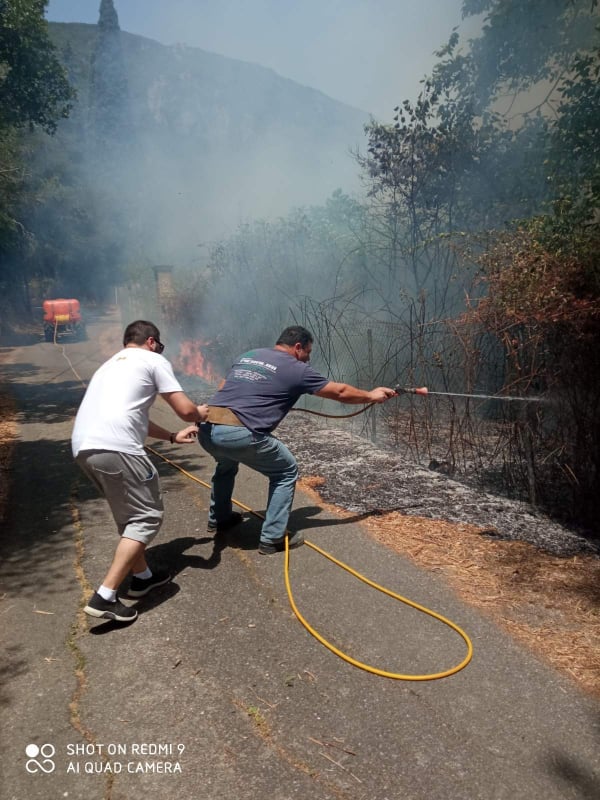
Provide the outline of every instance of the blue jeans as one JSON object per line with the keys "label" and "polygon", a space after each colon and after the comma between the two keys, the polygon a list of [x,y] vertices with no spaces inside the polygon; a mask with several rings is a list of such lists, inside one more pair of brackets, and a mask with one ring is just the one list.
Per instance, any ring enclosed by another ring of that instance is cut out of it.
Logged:
{"label": "blue jeans", "polygon": [[204,423],[200,426],[198,438],[201,445],[217,462],[212,482],[209,522],[216,523],[227,521],[232,512],[232,497],[235,479],[240,462],[266,476],[270,480],[266,513],[260,536],[262,542],[278,542],[284,538],[287,524],[293,501],[298,473],[296,460],[287,447],[273,436],[253,433],[245,427]]}

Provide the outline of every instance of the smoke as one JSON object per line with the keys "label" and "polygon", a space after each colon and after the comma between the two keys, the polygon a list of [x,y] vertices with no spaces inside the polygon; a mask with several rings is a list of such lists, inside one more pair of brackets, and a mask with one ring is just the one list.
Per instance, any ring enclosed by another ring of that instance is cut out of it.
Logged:
{"label": "smoke", "polygon": [[[181,0],[169,5],[162,0],[116,0],[121,29],[169,45],[183,44],[269,68],[301,85],[313,87],[346,104],[382,119],[390,119],[394,105],[404,97],[416,97],[423,76],[432,68],[434,50],[446,40],[452,28],[460,24],[462,0],[366,0],[306,0],[283,3],[279,0]],[[48,18],[57,21],[93,23],[97,21],[98,0],[49,0]]]}
{"label": "smoke", "polygon": [[[92,294],[158,262],[183,267],[201,267],[207,244],[213,243],[252,219],[284,216],[294,207],[322,201],[339,186],[358,188],[358,176],[350,151],[360,143],[367,115],[308,88],[299,86],[267,69],[182,46],[167,47],[120,31],[100,31],[94,26],[53,26],[51,31],[79,93],[79,103],[70,120],[60,126],[56,142],[37,154],[40,173],[54,167],[64,185],[79,185],[85,198],[85,217],[94,264],[84,272],[74,267],[57,270],[64,282],[80,283],[71,292],[84,290],[86,278]],[[62,248],[73,251],[72,229],[62,231]],[[61,160],[64,150],[71,155],[67,164]],[[38,214],[38,230],[47,226]]]}
{"label": "smoke", "polygon": [[[459,2],[436,14],[434,30],[428,30],[430,49],[413,50],[415,31],[433,23],[423,7],[417,16],[411,3],[401,11],[397,3],[337,3],[299,8],[258,1],[251,9],[229,2],[207,7],[186,3],[174,13],[152,2],[132,2],[114,4],[119,16],[119,59],[113,42],[105,67],[110,73],[98,104],[98,33],[96,26],[54,26],[52,32],[79,93],[79,107],[59,132],[59,147],[71,155],[69,166],[58,165],[59,181],[74,186],[78,180],[86,197],[83,211],[73,209],[74,225],[54,237],[56,251],[63,250],[57,270],[66,293],[111,297],[114,285],[137,279],[156,263],[203,271],[215,246],[234,231],[257,220],[278,220],[300,207],[322,206],[336,189],[350,195],[360,193],[359,169],[350,152],[365,146],[366,113],[262,67],[181,44],[167,46],[123,31],[128,29],[146,33],[159,30],[161,39],[185,41],[204,30],[205,41],[217,49],[258,62],[262,53],[248,49],[269,41],[270,62],[307,82],[330,90],[333,95],[390,111],[409,82],[419,79],[432,50],[447,33],[448,15],[455,23]],[[319,300],[328,294],[332,282],[317,279],[311,286]],[[338,269],[336,252],[331,263],[319,256],[320,273]],[[97,127],[110,120],[108,141],[99,141]],[[231,14],[236,9],[236,25],[222,25],[220,14]],[[257,20],[269,11],[271,25],[257,32]],[[302,293],[312,290],[308,279],[295,284]],[[261,263],[254,263],[254,280],[260,280]],[[276,301],[294,294],[288,285]],[[88,9],[77,3],[78,19]],[[377,59],[359,56],[376,50]],[[49,5],[50,19],[59,4]]]}

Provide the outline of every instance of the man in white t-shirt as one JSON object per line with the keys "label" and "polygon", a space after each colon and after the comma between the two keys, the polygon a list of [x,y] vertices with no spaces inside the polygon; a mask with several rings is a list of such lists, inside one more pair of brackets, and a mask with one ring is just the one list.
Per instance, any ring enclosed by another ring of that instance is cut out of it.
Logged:
{"label": "man in white t-shirt", "polygon": [[137,610],[121,603],[116,591],[128,574],[132,575],[128,596],[138,598],[172,579],[167,571],[151,571],[145,559],[145,549],[159,531],[163,518],[163,505],[158,474],[143,447],[147,436],[179,443],[194,442],[198,431],[195,424],[176,432],[166,430],[149,420],[149,411],[157,395],[161,395],[182,420],[195,423],[206,419],[208,406],[196,404],[186,396],[169,363],[161,354],[164,348],[158,328],[151,322],[138,320],[129,324],[124,332],[123,349],[103,364],[93,375],[77,414],[72,437],[72,449],[76,462],[107,499],[121,537],[108,573],[84,609],[89,616],[131,623],[137,616]]}

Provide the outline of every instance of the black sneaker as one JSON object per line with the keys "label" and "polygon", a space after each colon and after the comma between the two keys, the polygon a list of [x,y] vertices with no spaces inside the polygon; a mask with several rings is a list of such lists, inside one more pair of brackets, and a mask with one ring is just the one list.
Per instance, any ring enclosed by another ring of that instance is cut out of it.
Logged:
{"label": "black sneaker", "polygon": [[166,570],[156,570],[149,579],[143,579],[133,576],[127,593],[130,598],[138,598],[144,596],[153,589],[169,582],[172,578],[171,574]]}
{"label": "black sneaker", "polygon": [[207,532],[212,533],[220,533],[225,532],[241,523],[243,520],[243,515],[238,512],[233,512],[228,519],[222,522],[213,522],[209,521],[207,524]]}
{"label": "black sneaker", "polygon": [[[258,552],[261,554],[268,555],[285,551],[285,538],[275,542],[259,542]],[[304,544],[304,535],[300,532],[296,532],[292,534],[287,534],[288,540],[288,545],[289,549],[294,549]]]}
{"label": "black sneaker", "polygon": [[92,597],[84,608],[84,612],[93,617],[114,620],[120,622],[131,622],[137,618],[138,612],[133,608],[128,607],[122,604],[118,598],[114,602],[107,601],[95,591]]}

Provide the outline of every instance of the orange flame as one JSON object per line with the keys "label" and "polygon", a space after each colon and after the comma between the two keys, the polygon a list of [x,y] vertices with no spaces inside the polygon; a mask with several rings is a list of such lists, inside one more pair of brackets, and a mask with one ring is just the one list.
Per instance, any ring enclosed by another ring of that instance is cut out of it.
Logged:
{"label": "orange flame", "polygon": [[179,355],[175,360],[175,365],[176,369],[184,374],[200,376],[209,383],[215,383],[219,382],[221,378],[207,356],[203,353],[203,349],[208,345],[208,342],[201,340],[185,340],[180,343]]}

